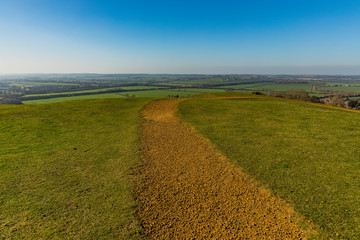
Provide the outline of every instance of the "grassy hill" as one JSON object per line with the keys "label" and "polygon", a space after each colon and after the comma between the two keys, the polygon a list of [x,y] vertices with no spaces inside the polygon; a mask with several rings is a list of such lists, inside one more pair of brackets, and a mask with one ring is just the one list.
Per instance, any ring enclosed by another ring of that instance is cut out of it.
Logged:
{"label": "grassy hill", "polygon": [[[12,106],[0,105],[0,237],[6,239],[65,239],[142,239],[140,224],[135,216],[136,203],[132,197],[133,179],[130,171],[140,163],[140,146],[139,142],[141,117],[139,111],[154,98],[121,98],[74,101],[50,104]],[[318,239],[356,239],[360,234],[360,157],[357,149],[360,138],[360,113],[313,105],[297,101],[248,94],[230,93],[207,93],[179,103],[177,113],[181,120],[195,127],[196,131],[212,141],[218,150],[250,176],[257,180],[274,194],[288,202],[298,213],[310,220],[318,234]]]}
{"label": "grassy hill", "polygon": [[298,212],[314,223],[320,239],[356,239],[360,234],[360,164],[358,146],[360,139],[360,114],[331,108],[310,105],[300,102],[265,97],[258,99],[206,99],[210,97],[226,96],[223,94],[206,94],[206,98],[189,100],[179,103],[178,114],[183,121],[193,126],[202,135],[210,139],[223,154],[275,194],[290,203],[294,208]]}
{"label": "grassy hill", "polygon": [[140,235],[139,223],[134,216],[136,204],[132,196],[131,171],[139,162],[139,127],[141,120],[139,113],[143,106],[153,99],[113,99],[74,101],[44,105],[0,106],[0,239],[66,239],[137,239]]}

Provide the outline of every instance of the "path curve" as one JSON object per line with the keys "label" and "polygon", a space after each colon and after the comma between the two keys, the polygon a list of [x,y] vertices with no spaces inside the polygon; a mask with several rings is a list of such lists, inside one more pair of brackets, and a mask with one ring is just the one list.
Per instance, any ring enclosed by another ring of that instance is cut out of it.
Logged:
{"label": "path curve", "polygon": [[136,193],[139,203],[138,216],[141,220],[147,238],[152,239],[301,239],[302,232],[292,220],[291,210],[281,201],[271,196],[264,190],[257,187],[238,170],[234,168],[221,156],[213,152],[207,140],[197,135],[188,127],[180,123],[174,115],[176,104],[179,100],[162,100],[152,102],[146,106],[142,113],[147,120],[143,124],[141,137],[143,156],[143,165],[140,171],[142,182],[136,189]]}

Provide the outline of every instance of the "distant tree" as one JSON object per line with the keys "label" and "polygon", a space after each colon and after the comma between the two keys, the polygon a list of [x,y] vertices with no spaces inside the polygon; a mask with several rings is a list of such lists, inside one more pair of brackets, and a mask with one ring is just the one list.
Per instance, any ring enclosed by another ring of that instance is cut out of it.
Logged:
{"label": "distant tree", "polygon": [[252,94],[257,95],[266,95],[264,93],[260,92],[252,92]]}
{"label": "distant tree", "polygon": [[270,92],[270,96],[286,98],[300,100],[305,101],[309,101],[310,99],[309,95],[308,94],[305,90],[299,89],[301,90],[297,90],[279,91],[274,91]]}
{"label": "distant tree", "polygon": [[356,108],[356,107],[358,104],[359,103],[358,100],[347,100],[348,103],[347,104],[349,108]]}
{"label": "distant tree", "polygon": [[321,102],[319,97],[315,96],[311,96],[313,97],[310,97],[310,102],[316,103],[320,103]]}
{"label": "distant tree", "polygon": [[275,97],[280,97],[285,98],[286,96],[285,92],[283,91],[271,91],[269,95]]}
{"label": "distant tree", "polygon": [[0,104],[22,104],[22,102],[19,95],[11,94],[3,94],[2,97],[1,101],[0,99]]}
{"label": "distant tree", "polygon": [[360,100],[358,100],[358,102],[355,108],[355,109],[360,110]]}
{"label": "distant tree", "polygon": [[309,101],[310,99],[310,98],[307,92],[304,90],[303,89],[295,90],[291,89],[293,90],[290,90],[286,91],[286,97],[291,99],[295,99],[303,101]]}
{"label": "distant tree", "polygon": [[330,98],[329,101],[325,102],[327,105],[339,107],[344,107],[344,102],[343,98],[342,98],[338,96],[334,96]]}

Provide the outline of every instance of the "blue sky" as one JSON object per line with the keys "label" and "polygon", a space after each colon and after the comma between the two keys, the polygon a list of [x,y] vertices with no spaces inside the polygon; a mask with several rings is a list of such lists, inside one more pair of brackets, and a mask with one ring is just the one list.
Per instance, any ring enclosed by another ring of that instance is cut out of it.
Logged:
{"label": "blue sky", "polygon": [[81,72],[104,73],[247,73],[274,74],[360,74],[360,1],[278,0],[267,1],[261,0],[235,1],[224,0],[220,1],[190,1],[186,0],[176,1],[68,0],[0,0],[0,73],[76,73]]}

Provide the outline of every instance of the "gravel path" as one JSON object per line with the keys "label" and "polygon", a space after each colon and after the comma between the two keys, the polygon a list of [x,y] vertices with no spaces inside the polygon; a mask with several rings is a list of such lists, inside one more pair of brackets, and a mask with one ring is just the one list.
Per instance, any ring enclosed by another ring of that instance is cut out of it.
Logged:
{"label": "gravel path", "polygon": [[143,164],[140,171],[142,181],[136,191],[137,198],[139,202],[138,215],[145,230],[146,237],[150,239],[301,239],[302,232],[293,221],[290,209],[281,201],[271,196],[264,190],[257,187],[238,170],[232,167],[225,158],[213,152],[207,140],[197,135],[188,127],[180,123],[174,115],[175,106],[178,100],[162,100],[150,103],[143,111],[146,120],[142,127]]}

